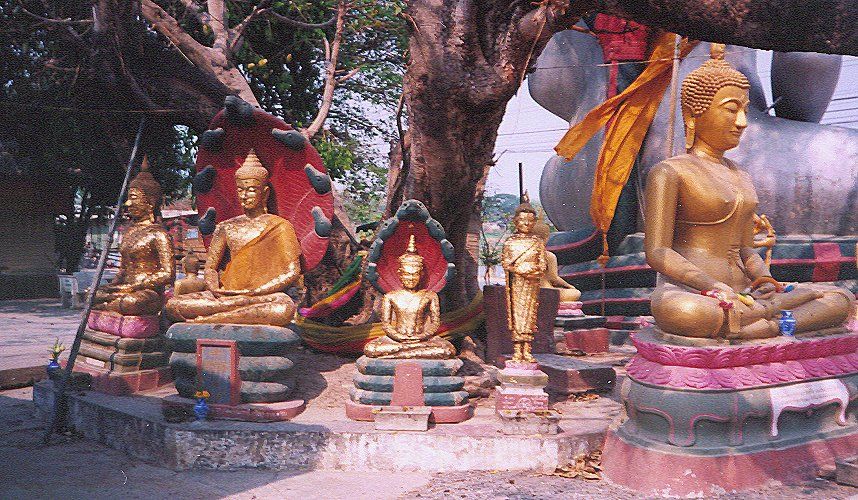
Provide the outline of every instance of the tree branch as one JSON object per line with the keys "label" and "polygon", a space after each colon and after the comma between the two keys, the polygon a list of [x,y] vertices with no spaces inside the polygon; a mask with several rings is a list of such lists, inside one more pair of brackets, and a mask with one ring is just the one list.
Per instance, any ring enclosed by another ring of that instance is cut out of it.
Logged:
{"label": "tree branch", "polygon": [[61,19],[45,17],[34,13],[26,9],[22,1],[19,0],[19,7],[22,12],[27,15],[44,23],[51,24],[73,25],[90,24],[94,22],[88,19],[80,20],[75,20],[71,18],[67,18]]}
{"label": "tree branch", "polygon": [[249,24],[257,18],[270,10],[270,6],[273,0],[262,0],[236,27],[231,30],[230,36],[232,41],[229,48],[230,52],[235,52],[241,44],[243,40],[243,36]]}
{"label": "tree branch", "polygon": [[695,39],[777,51],[810,51],[828,53],[858,55],[858,11],[853,0],[822,0],[810,2],[803,0],[716,0],[703,2],[691,0],[593,0],[587,7],[606,13],[628,18],[649,26],[656,27]]}
{"label": "tree branch", "polygon": [[333,39],[329,51],[327,39],[325,39],[326,49],[326,54],[325,83],[320,108],[316,116],[309,126],[303,130],[304,135],[309,139],[315,136],[321,129],[330,111],[333,101],[334,90],[337,84],[336,72],[336,68],[345,25],[345,19],[347,11],[347,7],[346,0],[340,0],[337,7],[336,24],[336,28]]}
{"label": "tree branch", "polygon": [[155,30],[164,36],[190,61],[199,68],[204,69],[210,67],[211,60],[210,55],[211,49],[201,44],[183,30],[177,21],[162,8],[152,0],[141,0],[141,13],[152,25]]}
{"label": "tree branch", "polygon": [[333,16],[331,19],[321,23],[308,23],[289,18],[273,11],[274,10],[267,10],[266,14],[271,16],[278,20],[283,22],[288,25],[299,28],[312,29],[321,29],[329,27],[335,24],[338,19],[338,15]]}
{"label": "tree branch", "polygon": [[229,29],[227,25],[227,8],[225,0],[207,0],[209,14],[212,19],[210,26],[215,36],[213,48],[222,50],[226,50],[228,47]]}

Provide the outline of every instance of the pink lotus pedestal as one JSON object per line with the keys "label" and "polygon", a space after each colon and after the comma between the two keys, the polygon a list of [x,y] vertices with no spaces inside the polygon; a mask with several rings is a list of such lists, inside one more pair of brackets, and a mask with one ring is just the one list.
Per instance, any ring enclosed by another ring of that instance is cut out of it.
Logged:
{"label": "pink lotus pedestal", "polygon": [[87,326],[93,330],[110,334],[123,338],[148,338],[157,335],[160,331],[159,316],[155,315],[149,316],[136,316],[124,315],[110,311],[92,311],[89,316]]}
{"label": "pink lotus pedestal", "polygon": [[692,340],[665,335],[654,328],[645,328],[632,337],[638,353],[627,367],[628,378],[623,387],[622,398],[628,418],[615,430],[609,430],[601,463],[606,479],[648,494],[709,495],[719,492],[755,488],[772,482],[793,483],[814,478],[820,468],[834,465],[835,460],[856,454],[858,440],[858,336],[844,329],[829,331],[827,336],[780,338],[731,344]]}

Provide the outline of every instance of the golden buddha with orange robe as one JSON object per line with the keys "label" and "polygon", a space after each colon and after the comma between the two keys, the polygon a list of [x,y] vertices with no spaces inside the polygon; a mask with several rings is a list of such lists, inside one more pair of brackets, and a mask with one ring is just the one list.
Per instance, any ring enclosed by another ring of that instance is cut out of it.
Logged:
{"label": "golden buddha with orange robe", "polygon": [[237,192],[244,214],[219,223],[215,229],[209,249],[204,271],[205,291],[182,294],[168,301],[166,311],[170,320],[179,322],[253,324],[286,326],[293,320],[296,309],[295,302],[284,292],[301,278],[300,247],[293,226],[284,218],[266,212],[270,190],[267,170],[261,163],[252,149],[241,167],[235,173]]}
{"label": "golden buddha with orange robe", "polygon": [[381,323],[385,335],[375,339],[365,346],[364,353],[367,357],[374,358],[403,359],[450,359],[455,357],[456,353],[455,347],[448,341],[436,336],[440,323],[440,309],[438,294],[432,290],[418,289],[424,265],[423,258],[416,252],[415,237],[411,235],[406,252],[399,257],[399,267],[397,272],[404,289],[390,291],[383,296],[381,308]]}
{"label": "golden buddha with orange robe", "polygon": [[652,313],[659,329],[670,334],[702,338],[749,339],[773,337],[779,334],[778,319],[782,310],[792,310],[797,321],[796,332],[815,331],[842,325],[854,299],[848,290],[816,284],[800,284],[788,293],[777,293],[768,267],[754,248],[754,215],[759,201],[750,177],[734,162],[724,157],[724,152],[736,147],[747,124],[748,90],[750,86],[747,78],[723,60],[723,46],[713,44],[712,58],[687,76],[682,85],[681,102],[685,124],[687,153],[667,159],[654,167],[648,175],[646,188],[645,247],[647,262],[659,275],[657,287],[651,298]]}
{"label": "golden buddha with orange robe", "polygon": [[109,284],[99,287],[95,295],[93,309],[114,312],[124,315],[158,315],[163,307],[163,291],[175,279],[174,256],[172,240],[157,219],[162,201],[162,189],[148,169],[148,160],[144,158],[140,173],[130,182],[127,199],[123,206],[133,224],[123,233],[119,249],[121,259],[118,273]]}

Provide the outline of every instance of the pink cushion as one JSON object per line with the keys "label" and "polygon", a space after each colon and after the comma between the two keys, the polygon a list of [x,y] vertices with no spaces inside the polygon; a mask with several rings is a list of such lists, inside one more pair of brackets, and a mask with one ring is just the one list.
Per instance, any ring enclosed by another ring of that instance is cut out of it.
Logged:
{"label": "pink cushion", "polygon": [[140,316],[122,315],[118,313],[109,311],[91,311],[88,321],[88,327],[93,330],[110,334],[125,338],[147,338],[155,336],[159,333],[159,316],[155,315],[147,316]]}

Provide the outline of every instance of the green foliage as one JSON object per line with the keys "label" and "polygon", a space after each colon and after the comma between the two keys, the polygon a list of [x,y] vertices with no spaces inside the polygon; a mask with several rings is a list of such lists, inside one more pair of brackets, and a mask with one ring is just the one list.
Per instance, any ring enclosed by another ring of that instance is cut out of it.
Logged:
{"label": "green foliage", "polygon": [[352,222],[359,224],[379,220],[383,210],[384,194],[383,187],[386,175],[386,167],[373,161],[373,155],[362,151],[363,147],[354,140],[336,138],[332,135],[325,135],[314,141],[314,145],[319,152],[331,176],[335,181],[340,192],[343,205]]}
{"label": "green foliage", "polygon": [[482,222],[496,224],[502,229],[507,227],[511,221],[515,210],[519,203],[519,198],[515,195],[504,193],[500,193],[491,195],[484,196],[482,206]]}

